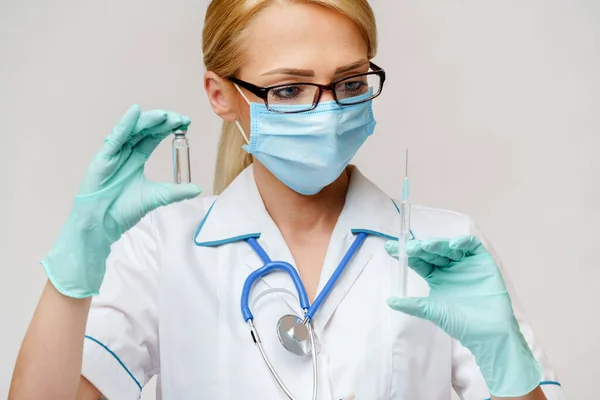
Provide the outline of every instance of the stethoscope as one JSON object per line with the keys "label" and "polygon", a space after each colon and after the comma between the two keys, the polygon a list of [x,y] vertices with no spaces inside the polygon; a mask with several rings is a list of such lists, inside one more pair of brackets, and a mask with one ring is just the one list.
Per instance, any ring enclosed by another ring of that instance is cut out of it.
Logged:
{"label": "stethoscope", "polygon": [[253,285],[261,278],[277,270],[284,271],[291,277],[297,292],[300,305],[304,313],[304,318],[293,315],[285,315],[280,318],[276,326],[278,338],[285,349],[299,356],[312,356],[313,384],[313,400],[317,400],[318,383],[317,359],[312,321],[316,313],[331,292],[339,278],[367,237],[367,233],[358,233],[355,240],[322,290],[311,306],[305,288],[297,271],[291,264],[281,261],[272,261],[265,251],[255,238],[245,239],[265,265],[250,274],[246,280],[243,288],[241,300],[241,310],[244,319],[248,324],[253,341],[256,345],[266,365],[280,387],[290,400],[296,400],[272,365],[265,351],[254,323],[254,318],[249,305],[249,298]]}

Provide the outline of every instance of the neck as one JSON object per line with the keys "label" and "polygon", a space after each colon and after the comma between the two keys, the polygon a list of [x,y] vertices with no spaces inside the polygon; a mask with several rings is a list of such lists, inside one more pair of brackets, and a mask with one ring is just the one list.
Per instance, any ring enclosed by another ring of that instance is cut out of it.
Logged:
{"label": "neck", "polygon": [[288,187],[280,181],[264,166],[255,160],[253,169],[255,181],[268,213],[284,235],[287,233],[303,235],[307,233],[317,231],[321,232],[325,231],[332,232],[344,206],[350,179],[350,171],[349,167],[337,180],[317,194],[312,196],[301,195]]}

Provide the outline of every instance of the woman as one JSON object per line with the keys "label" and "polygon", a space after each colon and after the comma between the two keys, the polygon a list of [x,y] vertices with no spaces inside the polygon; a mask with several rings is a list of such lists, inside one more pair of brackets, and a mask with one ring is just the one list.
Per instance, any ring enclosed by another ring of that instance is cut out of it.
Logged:
{"label": "woman", "polygon": [[400,218],[392,200],[348,163],[375,128],[371,105],[384,87],[385,72],[370,61],[376,54],[377,40],[374,16],[366,0],[213,0],[208,9],[204,37],[206,91],[213,109],[225,122],[216,171],[216,197],[200,197],[197,186],[153,183],[144,180],[144,164],[160,141],[191,120],[172,112],[129,110],[110,135],[90,167],[61,235],[43,263],[49,279],[23,344],[13,378],[10,399],[135,399],[151,376],[159,375],[159,391],[164,399],[284,399],[284,387],[298,399],[311,399],[313,382],[311,358],[288,353],[280,344],[275,327],[282,314],[302,315],[289,275],[274,272],[255,284],[249,299],[262,344],[283,384],[279,386],[263,362],[240,311],[240,299],[247,276],[263,266],[266,256],[295,265],[312,304],[352,245],[360,247],[313,318],[320,399],[449,399],[452,386],[465,398],[564,399],[563,394],[526,321],[510,299],[496,261],[466,215],[414,206],[411,227],[415,238],[407,246],[411,271],[407,298],[389,298],[397,245],[392,239]]}

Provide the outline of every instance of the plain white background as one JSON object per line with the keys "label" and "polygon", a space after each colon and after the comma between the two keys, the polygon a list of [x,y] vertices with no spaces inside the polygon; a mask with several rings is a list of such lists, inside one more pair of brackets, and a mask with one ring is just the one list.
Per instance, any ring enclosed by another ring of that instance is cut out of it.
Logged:
{"label": "plain white background", "polygon": [[[600,148],[600,2],[592,0],[544,0],[518,1],[372,0],[378,18],[382,44],[376,62],[386,69],[389,77],[384,95],[375,103],[378,130],[355,159],[361,170],[393,196],[400,195],[403,149],[410,146],[413,202],[471,213],[500,252],[529,317],[570,399],[597,399],[600,352],[598,308],[600,304],[600,269],[596,255],[599,245],[600,163],[596,154]],[[38,262],[49,250],[69,212],[71,201],[91,157],[129,104],[174,110],[192,117],[193,179],[210,194],[220,123],[208,106],[202,83],[201,31],[207,1],[177,0],[41,1],[1,0],[0,5],[0,117],[2,177],[0,216],[0,398],[6,395],[16,354],[46,278]],[[170,143],[164,143],[148,164],[149,177],[171,180]]]}

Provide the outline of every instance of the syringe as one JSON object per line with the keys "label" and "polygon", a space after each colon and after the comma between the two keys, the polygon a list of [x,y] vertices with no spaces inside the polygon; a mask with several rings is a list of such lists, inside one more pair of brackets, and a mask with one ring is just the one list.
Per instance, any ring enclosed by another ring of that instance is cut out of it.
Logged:
{"label": "syringe", "polygon": [[402,192],[401,202],[399,207],[400,211],[400,228],[398,248],[398,258],[400,266],[400,272],[399,277],[400,279],[399,286],[402,297],[406,297],[407,293],[408,263],[408,259],[406,251],[406,244],[410,236],[410,220],[411,208],[409,200],[410,193],[409,190],[408,167],[408,148],[406,152],[405,171],[405,175]]}

